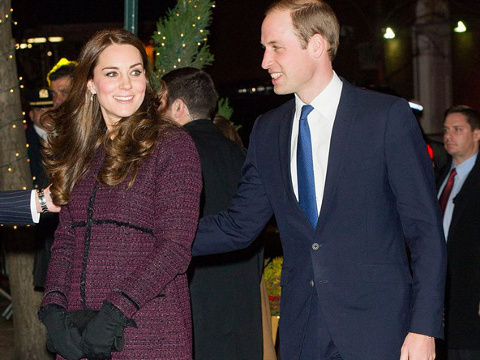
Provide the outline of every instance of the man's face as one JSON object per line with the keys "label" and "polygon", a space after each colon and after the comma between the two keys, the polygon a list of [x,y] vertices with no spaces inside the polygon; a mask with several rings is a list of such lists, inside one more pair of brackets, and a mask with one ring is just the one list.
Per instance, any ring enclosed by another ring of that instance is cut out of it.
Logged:
{"label": "man's face", "polygon": [[70,93],[72,84],[71,83],[71,79],[69,76],[65,76],[56,80],[51,81],[51,85],[50,89],[52,94],[53,106],[55,109],[60,105],[66,100]]}
{"label": "man's face", "polygon": [[452,156],[455,166],[466,160],[477,152],[479,148],[480,133],[480,129],[473,130],[467,121],[466,116],[461,113],[451,113],[445,118],[444,127],[444,142],[446,151]]}
{"label": "man's face", "polygon": [[29,111],[29,115],[32,122],[37,126],[41,128],[43,128],[40,123],[41,117],[46,111],[50,109],[51,108],[45,107],[34,107]]}
{"label": "man's face", "polygon": [[306,49],[302,49],[300,40],[295,32],[289,11],[273,11],[266,16],[263,22],[262,27],[261,42],[265,49],[262,63],[262,67],[270,73],[274,87],[275,94],[284,94],[295,93],[305,102],[310,102],[317,94],[314,77],[319,68],[314,58],[310,44],[310,42]]}

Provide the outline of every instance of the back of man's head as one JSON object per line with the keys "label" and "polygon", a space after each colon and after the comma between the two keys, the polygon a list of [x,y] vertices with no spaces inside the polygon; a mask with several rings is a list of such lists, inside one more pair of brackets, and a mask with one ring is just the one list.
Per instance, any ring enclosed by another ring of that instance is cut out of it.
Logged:
{"label": "back of man's head", "polygon": [[195,119],[211,119],[215,116],[218,97],[213,81],[209,75],[203,71],[192,67],[186,67],[171,71],[162,77],[167,87],[167,105],[171,106],[176,99],[181,99],[186,105],[191,116]]}

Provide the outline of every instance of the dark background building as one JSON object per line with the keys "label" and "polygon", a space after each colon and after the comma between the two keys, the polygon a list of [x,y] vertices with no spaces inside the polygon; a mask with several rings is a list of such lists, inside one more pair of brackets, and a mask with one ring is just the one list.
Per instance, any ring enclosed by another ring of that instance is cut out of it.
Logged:
{"label": "dark background building", "polygon": [[[330,3],[338,15],[341,25],[341,39],[339,51],[334,66],[338,74],[357,85],[387,89],[409,99],[415,98],[414,78],[416,50],[412,40],[412,30],[418,20],[416,13],[417,1],[401,0],[331,0]],[[215,58],[214,64],[205,70],[211,74],[223,96],[228,96],[235,111],[232,120],[243,125],[244,139],[256,117],[263,112],[286,100],[272,94],[269,76],[260,66],[263,53],[260,41],[260,29],[264,10],[273,0],[217,0],[208,43]],[[123,27],[124,15],[124,1],[59,1],[12,0],[13,16],[18,23],[14,28],[14,35],[18,43],[37,36],[63,36],[64,42],[39,44],[17,51],[17,64],[25,89],[45,85],[45,74],[62,56],[72,59],[77,56],[83,43],[98,29],[108,27]],[[451,29],[451,54],[446,54],[452,70],[451,82],[452,86],[451,102],[480,107],[480,43],[480,12],[477,8],[478,0],[450,0],[448,23]],[[176,0],[138,0],[138,36],[147,44],[151,43],[151,36],[156,28],[156,22],[165,15],[167,10],[176,4]],[[467,25],[467,32],[459,34],[452,32],[459,19]],[[388,26],[394,29],[397,38],[389,40],[383,38],[384,29]],[[441,0],[429,0],[433,7]]]}

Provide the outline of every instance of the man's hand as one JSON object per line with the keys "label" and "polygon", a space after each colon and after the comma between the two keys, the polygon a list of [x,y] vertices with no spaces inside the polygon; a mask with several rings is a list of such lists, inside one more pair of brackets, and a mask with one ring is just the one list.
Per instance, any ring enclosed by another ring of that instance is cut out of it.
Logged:
{"label": "man's hand", "polygon": [[49,212],[53,212],[57,213],[60,211],[61,207],[58,206],[53,203],[51,196],[50,190],[51,184],[46,188],[44,189],[44,193],[46,202]]}
{"label": "man's hand", "polygon": [[[51,184],[48,187],[43,190],[44,196],[45,201],[48,209],[48,212],[53,212],[57,213],[59,212],[61,208],[53,203],[51,196],[50,189]],[[42,213],[42,209],[41,206],[38,196],[38,192],[36,192],[35,195],[36,209],[38,213]]]}
{"label": "man's hand", "polygon": [[408,333],[401,349],[401,355],[400,360],[435,360],[435,342],[434,338],[429,336],[413,333]]}

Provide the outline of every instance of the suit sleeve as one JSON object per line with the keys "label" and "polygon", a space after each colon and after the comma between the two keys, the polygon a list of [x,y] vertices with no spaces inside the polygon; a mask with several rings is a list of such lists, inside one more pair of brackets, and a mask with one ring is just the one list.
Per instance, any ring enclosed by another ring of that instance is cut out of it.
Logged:
{"label": "suit sleeve", "polygon": [[413,275],[413,290],[411,318],[409,332],[417,333],[442,338],[443,334],[443,318],[444,292],[446,272],[446,247],[440,213],[436,195],[432,165],[417,122],[403,100],[395,102],[390,110],[385,136],[388,179],[396,197],[397,209],[400,217],[405,239],[411,253],[411,264]]}
{"label": "suit sleeve", "polygon": [[31,191],[19,190],[14,191],[0,191],[0,223],[4,224],[23,225],[34,224],[31,211],[30,205]]}
{"label": "suit sleeve", "polygon": [[273,211],[257,167],[257,157],[256,150],[260,132],[261,117],[256,122],[250,138],[250,143],[245,162],[242,169],[242,176],[230,208],[216,215],[207,216],[201,219],[199,225],[193,246],[192,255],[197,256],[228,252],[245,248],[252,243],[272,216]]}

